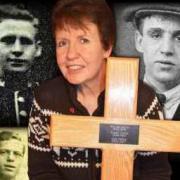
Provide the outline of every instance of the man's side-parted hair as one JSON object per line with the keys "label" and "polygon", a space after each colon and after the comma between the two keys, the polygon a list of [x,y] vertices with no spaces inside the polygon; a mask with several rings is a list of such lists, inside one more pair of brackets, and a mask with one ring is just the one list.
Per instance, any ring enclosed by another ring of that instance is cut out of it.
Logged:
{"label": "man's side-parted hair", "polygon": [[20,20],[24,20],[29,22],[32,23],[32,24],[36,30],[36,36],[37,34],[36,41],[39,37],[38,38],[39,26],[39,22],[38,18],[37,18],[31,13],[22,6],[18,5],[10,4],[0,4],[0,23],[4,20],[9,19]]}
{"label": "man's side-parted hair", "polygon": [[72,26],[75,28],[79,28],[86,29],[86,24],[87,22],[91,22],[95,24],[97,26],[102,44],[104,49],[107,50],[113,45],[114,45],[115,37],[115,23],[114,18],[112,12],[110,8],[105,1],[106,0],[58,0],[55,5],[53,9],[52,16],[52,31],[54,35],[57,28],[58,29],[63,29],[67,27],[68,26]]}
{"label": "man's side-parted hair", "polygon": [[[19,134],[12,131],[3,131],[1,132],[0,133],[0,144],[2,141],[6,141],[14,139],[19,141],[23,143],[23,141],[22,140],[22,139]],[[25,152],[25,145],[23,144],[23,156]]]}

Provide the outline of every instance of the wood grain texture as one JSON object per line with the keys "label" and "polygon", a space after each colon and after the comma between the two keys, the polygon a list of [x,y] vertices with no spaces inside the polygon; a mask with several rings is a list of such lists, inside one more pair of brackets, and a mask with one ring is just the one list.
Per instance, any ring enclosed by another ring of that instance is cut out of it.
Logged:
{"label": "wood grain texture", "polygon": [[[107,62],[106,84],[105,107],[105,117],[113,117],[130,118],[134,118],[136,115],[137,107],[138,73],[138,68],[139,66],[138,59],[132,58],[120,58],[110,57]],[[102,156],[103,161],[102,162],[102,180],[115,180],[119,179],[128,180],[133,180],[133,160],[134,152],[129,153],[128,149],[122,153],[121,151],[104,149]]]}
{"label": "wood grain texture", "polygon": [[[105,162],[103,163],[102,164],[102,175],[101,179],[104,180],[108,180],[108,178],[111,180],[132,180],[133,164],[134,156],[134,152],[125,150],[126,151],[109,150],[105,150],[107,151],[103,151],[103,157],[102,162]],[[113,164],[109,164],[109,162],[111,163]]]}
{"label": "wood grain texture", "polygon": [[[140,150],[145,151],[149,151],[172,152],[180,152],[180,145],[179,141],[180,137],[180,121],[174,121],[142,120],[134,119],[113,118],[93,117],[78,116],[60,115],[53,115],[52,117],[51,126],[53,126],[53,130],[51,133],[51,145],[58,146],[60,143],[62,146],[81,147],[98,148],[102,149],[117,150],[126,151],[124,150],[131,151]],[[133,125],[139,125],[139,144],[135,145],[125,144],[115,144],[99,143],[99,127],[101,123],[106,124],[110,124]],[[52,138],[54,137],[60,137],[58,138]]]}
{"label": "wood grain texture", "polygon": [[110,117],[133,118],[136,116],[137,106],[137,102],[138,80],[138,73],[139,63],[137,58],[122,58],[112,57],[108,59],[107,64],[106,88],[105,103],[105,117]]}

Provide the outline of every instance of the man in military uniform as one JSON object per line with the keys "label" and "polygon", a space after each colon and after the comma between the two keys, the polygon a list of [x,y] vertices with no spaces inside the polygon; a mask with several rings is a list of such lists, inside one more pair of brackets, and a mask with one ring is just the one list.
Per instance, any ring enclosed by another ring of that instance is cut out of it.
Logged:
{"label": "man in military uniform", "polygon": [[33,16],[30,12],[26,10],[11,4],[5,5],[0,5],[0,75],[1,79],[0,84],[0,126],[27,126],[28,122],[28,115],[31,107],[32,99],[32,90],[37,84],[32,79],[31,69],[34,62],[41,54],[41,46],[40,41],[38,37],[38,28],[39,24],[38,19]]}

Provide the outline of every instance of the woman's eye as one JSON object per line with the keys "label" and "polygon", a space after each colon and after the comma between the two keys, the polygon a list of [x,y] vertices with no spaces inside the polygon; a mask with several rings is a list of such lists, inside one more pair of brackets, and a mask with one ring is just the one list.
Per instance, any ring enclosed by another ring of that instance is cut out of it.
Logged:
{"label": "woman's eye", "polygon": [[89,43],[89,40],[86,38],[81,38],[80,41],[82,44]]}
{"label": "woman's eye", "polygon": [[57,47],[62,47],[66,46],[67,43],[65,41],[61,41],[57,43]]}

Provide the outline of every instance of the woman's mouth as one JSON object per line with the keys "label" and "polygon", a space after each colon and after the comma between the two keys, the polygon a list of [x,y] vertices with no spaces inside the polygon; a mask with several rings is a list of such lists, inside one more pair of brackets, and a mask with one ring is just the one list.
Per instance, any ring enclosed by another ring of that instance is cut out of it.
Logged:
{"label": "woman's mouth", "polygon": [[70,70],[79,70],[85,67],[81,65],[70,65],[66,67]]}

